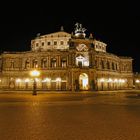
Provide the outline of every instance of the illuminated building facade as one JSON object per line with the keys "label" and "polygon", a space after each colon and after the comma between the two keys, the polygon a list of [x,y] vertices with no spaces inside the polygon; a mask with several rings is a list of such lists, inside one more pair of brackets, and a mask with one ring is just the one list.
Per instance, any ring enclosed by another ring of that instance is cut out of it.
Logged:
{"label": "illuminated building facade", "polygon": [[30,71],[36,69],[40,71],[40,77],[36,78],[37,86],[38,90],[57,90],[78,91],[87,90],[91,91],[98,90],[108,90],[129,89],[133,88],[133,77],[132,62],[132,58],[128,57],[121,57],[107,52],[106,50],[107,44],[97,40],[91,34],[88,38],[85,33],[86,29],[82,27],[82,25],[76,22],[74,32],[71,34],[65,32],[62,27],[61,30],[57,32],[45,35],[38,34],[36,38],[31,41],[31,50],[24,52],[5,52],[0,55],[0,89],[21,90],[32,90],[33,80],[30,76]]}

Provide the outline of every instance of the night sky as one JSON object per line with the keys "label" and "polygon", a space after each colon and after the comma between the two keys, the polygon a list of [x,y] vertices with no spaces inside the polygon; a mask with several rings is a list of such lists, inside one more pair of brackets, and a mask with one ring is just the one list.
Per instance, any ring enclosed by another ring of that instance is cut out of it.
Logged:
{"label": "night sky", "polygon": [[107,51],[113,53],[119,56],[128,56],[133,58],[133,68],[134,72],[140,72],[140,46],[139,42],[140,32],[140,11],[139,4],[135,2],[124,2],[126,3],[118,2],[114,2],[116,1],[110,2],[92,1],[92,3],[88,1],[83,2],[81,1],[65,1],[67,2],[56,1],[48,2],[50,3],[38,1],[31,4],[27,2],[22,3],[21,1],[17,3],[13,3],[13,1],[10,3],[1,4],[0,11],[0,19],[1,17],[0,24],[0,52],[7,51],[26,51],[30,50],[30,41],[36,37],[37,33],[39,33],[42,35],[50,33],[60,31],[60,26],[64,26],[64,31],[71,33],[74,29],[74,24],[77,22],[81,23],[87,30],[86,33],[88,37],[90,33],[93,33],[93,37],[104,42],[108,44]]}

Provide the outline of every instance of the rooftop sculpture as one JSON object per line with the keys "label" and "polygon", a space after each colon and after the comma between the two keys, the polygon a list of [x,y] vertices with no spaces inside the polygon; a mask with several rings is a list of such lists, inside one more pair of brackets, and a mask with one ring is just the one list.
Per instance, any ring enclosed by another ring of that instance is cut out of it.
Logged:
{"label": "rooftop sculpture", "polygon": [[82,24],[78,23],[75,24],[76,28],[75,26],[75,31],[74,32],[76,37],[85,37],[85,33],[86,29],[82,27]]}

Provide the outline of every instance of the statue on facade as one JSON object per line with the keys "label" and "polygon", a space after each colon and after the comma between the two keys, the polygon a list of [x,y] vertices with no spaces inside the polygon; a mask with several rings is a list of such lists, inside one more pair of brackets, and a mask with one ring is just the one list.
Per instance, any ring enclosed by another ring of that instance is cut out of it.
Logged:
{"label": "statue on facade", "polygon": [[76,37],[83,37],[81,38],[85,37],[85,33],[86,29],[82,27],[82,24],[78,23],[76,23],[75,26],[75,31],[74,32]]}
{"label": "statue on facade", "polygon": [[42,33],[37,33],[36,37],[39,38],[41,34]]}
{"label": "statue on facade", "polygon": [[86,29],[82,27],[82,24],[78,23],[76,23],[75,26],[76,26],[75,30],[75,34],[78,33],[85,33]]}

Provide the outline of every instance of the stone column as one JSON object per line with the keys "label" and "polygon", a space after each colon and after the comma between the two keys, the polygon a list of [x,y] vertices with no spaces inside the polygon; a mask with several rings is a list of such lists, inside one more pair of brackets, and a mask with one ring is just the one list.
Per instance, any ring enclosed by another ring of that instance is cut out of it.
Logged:
{"label": "stone column", "polygon": [[51,64],[50,56],[49,54],[48,59],[48,66],[50,69],[50,62]]}
{"label": "stone column", "polygon": [[70,66],[69,65],[69,56],[67,56],[66,61],[66,67]]}
{"label": "stone column", "polygon": [[49,59],[47,55],[47,69],[49,66]]}
{"label": "stone column", "polygon": [[61,58],[59,54],[58,59],[58,66],[61,67]]}
{"label": "stone column", "polygon": [[75,90],[75,84],[73,70],[71,73],[71,84],[72,92],[76,91]]}
{"label": "stone column", "polygon": [[71,66],[72,64],[72,54],[70,52],[68,62],[68,66]]}
{"label": "stone column", "polygon": [[76,60],[75,56],[76,58],[75,54],[76,53],[72,54],[72,66],[75,67],[75,58]]}
{"label": "stone column", "polygon": [[92,55],[89,51],[89,66],[92,67],[93,66],[92,61]]}

